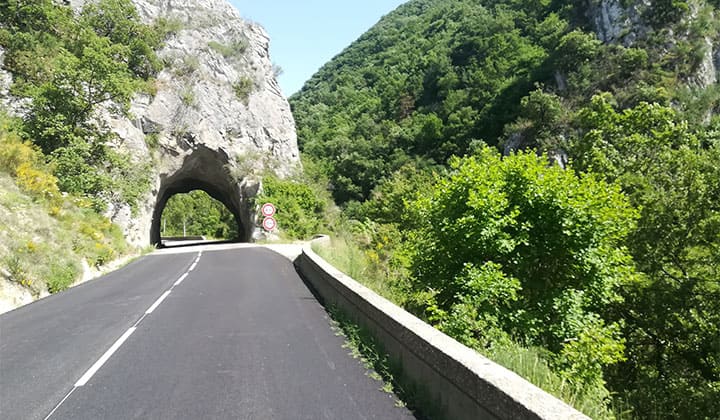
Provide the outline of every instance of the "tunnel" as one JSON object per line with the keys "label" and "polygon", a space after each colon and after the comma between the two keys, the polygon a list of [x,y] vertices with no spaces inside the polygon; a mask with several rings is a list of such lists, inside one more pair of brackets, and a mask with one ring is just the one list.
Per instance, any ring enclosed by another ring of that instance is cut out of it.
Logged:
{"label": "tunnel", "polygon": [[187,193],[194,190],[203,190],[211,197],[224,204],[234,217],[238,227],[237,240],[241,242],[247,242],[251,241],[254,224],[253,213],[247,192],[230,173],[226,166],[229,161],[227,154],[223,150],[216,151],[201,145],[196,148],[184,158],[181,168],[172,173],[160,176],[160,184],[157,195],[151,224],[150,239],[152,245],[161,245],[161,221],[164,209],[168,201],[173,195]]}

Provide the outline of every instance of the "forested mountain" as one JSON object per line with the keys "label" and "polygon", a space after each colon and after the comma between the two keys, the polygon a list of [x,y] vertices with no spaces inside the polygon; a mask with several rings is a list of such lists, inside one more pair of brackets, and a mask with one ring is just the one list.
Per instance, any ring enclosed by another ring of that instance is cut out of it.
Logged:
{"label": "forested mountain", "polygon": [[509,0],[411,0],[390,14],[322,68],[291,99],[303,154],[326,179],[337,203],[342,204],[369,261],[399,297],[397,301],[446,332],[486,354],[497,354],[511,342],[538,350],[557,375],[607,407],[607,411],[584,410],[598,417],[679,418],[714,418],[720,410],[720,89],[720,19],[717,1]]}
{"label": "forested mountain", "polygon": [[[593,18],[604,19],[597,1],[417,0],[406,3],[381,21],[325,66],[291,99],[304,152],[323,161],[333,176],[335,196],[339,202],[364,199],[381,178],[415,157],[441,164],[451,155],[466,153],[474,140],[489,144],[518,146],[517,135],[522,134],[522,145],[540,145],[544,150],[566,145],[572,112],[588,104],[591,97],[600,91],[611,92],[619,107],[625,109],[645,101],[676,105],[687,119],[704,122],[717,105],[718,85],[695,80],[709,53],[717,56],[719,42],[713,2],[656,1],[648,8],[631,12],[642,15],[638,24],[628,26],[623,42],[602,43],[596,36]],[[706,76],[714,84],[716,69]]]}

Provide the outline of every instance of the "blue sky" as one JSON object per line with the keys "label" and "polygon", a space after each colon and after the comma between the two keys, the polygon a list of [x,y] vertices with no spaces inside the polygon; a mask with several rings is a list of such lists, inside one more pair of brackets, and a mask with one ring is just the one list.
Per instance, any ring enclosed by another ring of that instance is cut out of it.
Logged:
{"label": "blue sky", "polygon": [[407,0],[367,0],[361,1],[303,0],[272,0],[268,1],[248,0],[229,0],[245,18],[260,23],[271,36],[271,60],[283,68],[284,72],[279,78],[279,82],[285,95],[289,96],[294,93],[323,65],[376,23],[384,15],[392,11]]}

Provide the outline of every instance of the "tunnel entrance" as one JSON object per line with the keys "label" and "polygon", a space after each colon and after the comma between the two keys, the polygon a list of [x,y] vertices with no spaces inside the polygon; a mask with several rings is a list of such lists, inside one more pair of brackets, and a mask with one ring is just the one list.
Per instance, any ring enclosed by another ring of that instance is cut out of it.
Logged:
{"label": "tunnel entrance", "polygon": [[201,190],[214,199],[223,204],[234,220],[237,231],[229,235],[238,242],[247,242],[251,240],[254,225],[251,195],[256,189],[243,188],[230,174],[226,167],[229,161],[227,154],[222,150],[216,151],[201,145],[195,147],[190,154],[184,158],[182,166],[170,176],[160,176],[160,185],[153,214],[150,236],[151,244],[156,245],[161,245],[161,237],[163,229],[163,213],[170,198],[176,195],[189,193],[196,190]]}
{"label": "tunnel entrance", "polygon": [[186,194],[177,194],[170,197],[161,216],[161,237],[163,241],[169,238],[185,238],[192,237],[198,239],[221,240],[229,241],[236,240],[239,232],[238,225],[235,217],[224,204],[214,199],[202,190],[194,190]]}

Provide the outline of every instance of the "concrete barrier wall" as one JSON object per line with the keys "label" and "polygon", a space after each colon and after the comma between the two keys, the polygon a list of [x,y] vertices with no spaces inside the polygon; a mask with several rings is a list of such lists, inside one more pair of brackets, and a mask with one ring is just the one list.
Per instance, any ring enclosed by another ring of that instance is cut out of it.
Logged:
{"label": "concrete barrier wall", "polygon": [[444,419],[589,419],[561,401],[531,384],[516,374],[482,356],[473,350],[463,345],[343,274],[312,251],[308,244],[294,263],[304,278],[314,289],[325,306],[336,306],[357,323],[372,332],[384,347],[393,362],[400,364],[405,379],[419,386],[432,401],[433,406],[441,412]]}

